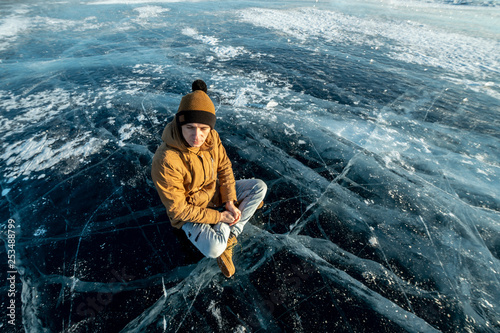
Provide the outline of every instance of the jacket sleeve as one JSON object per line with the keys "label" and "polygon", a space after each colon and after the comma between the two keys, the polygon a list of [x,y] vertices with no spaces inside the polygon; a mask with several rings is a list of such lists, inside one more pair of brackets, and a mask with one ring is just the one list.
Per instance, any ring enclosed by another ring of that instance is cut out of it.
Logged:
{"label": "jacket sleeve", "polygon": [[216,138],[216,146],[218,150],[218,162],[217,173],[220,185],[220,191],[221,199],[223,203],[230,201],[237,201],[237,198],[235,186],[235,180],[231,162],[221,141],[217,133]]}
{"label": "jacket sleeve", "polygon": [[169,163],[169,161],[154,158],[151,172],[153,181],[155,185],[162,202],[166,208],[167,214],[173,226],[179,228],[186,222],[214,224],[218,223],[220,219],[220,214],[218,211],[189,204],[186,199],[186,190],[184,187],[184,175],[181,167],[175,167],[175,165],[183,164],[180,161],[176,163]]}

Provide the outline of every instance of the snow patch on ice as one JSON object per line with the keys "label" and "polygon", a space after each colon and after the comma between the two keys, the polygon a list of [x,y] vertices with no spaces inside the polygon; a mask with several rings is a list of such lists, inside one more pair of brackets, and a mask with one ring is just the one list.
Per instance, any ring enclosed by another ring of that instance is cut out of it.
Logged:
{"label": "snow patch on ice", "polygon": [[[241,79],[238,75],[232,76],[226,76],[222,79],[218,76],[211,77],[213,82],[220,82],[213,87],[211,87],[211,91],[219,95],[224,103],[237,107],[236,111],[255,114],[265,117],[266,121],[275,121],[276,119],[274,112],[282,110],[276,106],[281,106],[291,102],[293,104],[298,101],[292,99],[291,84],[285,80],[281,80],[276,76],[271,78],[265,73],[258,71],[254,71],[245,74],[245,81],[242,85]],[[238,117],[243,117],[243,113],[239,113]],[[262,112],[263,108],[267,112]],[[303,99],[298,99],[299,102]]]}
{"label": "snow patch on ice", "polygon": [[32,173],[50,169],[60,162],[71,158],[79,160],[80,164],[87,157],[99,151],[108,141],[92,137],[90,132],[86,132],[71,141],[66,141],[63,145],[59,146],[57,144],[65,139],[48,138],[46,133],[40,137],[32,137],[24,141],[20,141],[6,146],[4,152],[0,157],[5,162],[7,166],[4,171],[4,177],[9,177],[16,178],[21,176],[25,176],[29,177]]}
{"label": "snow patch on ice", "polygon": [[133,9],[139,13],[138,19],[145,19],[152,18],[160,16],[164,13],[170,11],[170,9],[169,8],[165,8],[158,6],[147,6],[145,7],[141,7]]}
{"label": "snow patch on ice", "polygon": [[[244,47],[238,46],[219,46],[220,41],[217,37],[203,35],[199,33],[196,29],[190,28],[186,28],[182,30],[182,34],[192,38],[199,41],[203,44],[211,46],[210,51],[215,54],[219,61],[226,61],[237,57],[243,54],[248,53]],[[211,61],[214,59],[213,56],[208,56],[206,61]]]}
{"label": "snow patch on ice", "polygon": [[247,53],[247,52],[243,47],[223,46],[218,46],[211,49],[211,51],[215,53],[219,59],[217,60],[224,61],[230,60],[232,59],[243,54]]}
{"label": "snow patch on ice", "polygon": [[186,28],[182,30],[182,34],[183,34],[196,40],[198,40],[207,45],[217,45],[219,44],[219,40],[215,37],[202,35],[197,30],[193,28]]}
{"label": "snow patch on ice", "polygon": [[285,130],[285,134],[289,136],[292,135],[294,135],[298,132],[295,129],[295,124],[290,124],[284,123],[282,124],[286,127]]}
{"label": "snow patch on ice", "polygon": [[41,226],[34,232],[33,236],[35,237],[39,237],[43,236],[47,233],[47,229],[43,226]]}
{"label": "snow patch on ice", "polygon": [[375,238],[374,236],[369,239],[369,243],[372,247],[376,247],[380,244],[379,243],[376,237]]}
{"label": "snow patch on ice", "polygon": [[91,16],[93,17],[88,17],[82,20],[76,20],[58,19],[47,17],[37,17],[34,21],[34,25],[42,29],[50,31],[54,31],[59,32],[65,30],[73,30],[78,32],[82,32],[90,30],[96,30],[101,28],[105,25],[98,22],[96,16]]}
{"label": "snow patch on ice", "polygon": [[275,107],[279,105],[276,101],[272,100],[268,102],[266,106],[267,109],[270,109]]}
{"label": "snow patch on ice", "polygon": [[494,82],[490,81],[485,81],[480,78],[477,80],[473,80],[462,78],[456,78],[448,76],[443,76],[443,78],[449,81],[457,84],[462,85],[471,90],[475,92],[480,92],[485,93],[490,96],[500,100],[500,94],[499,85]]}
{"label": "snow patch on ice", "polygon": [[0,26],[0,51],[4,51],[17,39],[18,35],[29,29],[30,23],[30,19],[22,17],[16,16],[7,17],[1,21]]}
{"label": "snow patch on ice", "polygon": [[137,64],[133,67],[132,71],[134,74],[145,75],[150,75],[154,74],[156,75],[163,74],[167,72],[168,68],[172,67],[172,65],[154,64]]}
{"label": "snow patch on ice", "polygon": [[59,114],[76,106],[84,106],[89,104],[87,95],[82,95],[72,94],[60,88],[52,90],[47,90],[21,97],[20,95],[14,95],[13,93],[0,90],[0,105],[6,112],[15,111],[16,116],[10,117],[5,113],[0,116],[0,132],[8,132],[10,134],[24,131],[26,126],[43,121],[48,121]]}
{"label": "snow patch on ice", "polygon": [[219,329],[222,330],[224,329],[223,322],[223,321],[220,308],[216,307],[216,305],[215,301],[212,300],[208,308],[208,309],[210,312],[215,318],[217,322]]}
{"label": "snow patch on ice", "polygon": [[142,130],[142,126],[134,126],[131,124],[125,124],[117,131],[120,135],[119,146],[123,146],[125,145],[125,141],[131,139],[134,134]]}
{"label": "snow patch on ice", "polygon": [[370,18],[362,18],[332,11],[307,8],[284,10],[254,8],[240,11],[240,16],[243,22],[247,22],[260,27],[276,30],[305,44],[310,40],[322,39],[328,42],[334,42],[352,45],[359,45],[370,46],[377,49],[387,49],[386,55],[394,59],[419,65],[440,67],[448,70],[452,73],[474,73],[479,75],[486,70],[495,72],[500,67],[498,42],[491,40],[442,31],[418,22],[408,21],[383,20]]}

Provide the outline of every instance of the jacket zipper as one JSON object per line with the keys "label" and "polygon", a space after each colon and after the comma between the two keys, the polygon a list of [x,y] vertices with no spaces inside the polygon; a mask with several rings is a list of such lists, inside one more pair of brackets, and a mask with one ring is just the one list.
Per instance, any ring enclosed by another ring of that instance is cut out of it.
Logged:
{"label": "jacket zipper", "polygon": [[212,156],[211,155],[212,169],[212,177],[213,181],[215,179],[214,166],[214,160]]}
{"label": "jacket zipper", "polygon": [[[203,187],[207,182],[206,172],[205,167],[203,155],[198,155],[202,164],[203,172],[204,176],[204,180],[203,184],[199,187],[199,190],[202,190]],[[215,179],[214,164],[214,160],[212,156],[210,154],[211,164],[211,174],[212,178],[210,179],[214,180]]]}
{"label": "jacket zipper", "polygon": [[201,162],[203,170],[204,180],[202,184],[200,185],[199,190],[201,190],[207,181],[206,176],[205,164],[204,163],[203,155],[198,155],[199,158]]}

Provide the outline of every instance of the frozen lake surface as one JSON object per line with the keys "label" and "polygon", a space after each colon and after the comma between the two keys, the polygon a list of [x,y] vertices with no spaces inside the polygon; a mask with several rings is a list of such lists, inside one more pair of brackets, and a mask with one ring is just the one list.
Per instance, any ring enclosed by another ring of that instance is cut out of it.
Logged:
{"label": "frozen lake surface", "polygon": [[[498,1],[347,0],[343,1],[144,1],[140,0],[34,1],[3,1],[0,6],[0,162],[1,266],[3,277],[15,271],[15,284],[6,281],[1,289],[0,305],[7,314],[10,302],[15,301],[15,318],[2,316],[0,331],[30,332],[500,332],[500,6]],[[150,165],[162,131],[195,79],[205,79],[217,110],[217,129],[232,160],[236,178],[261,178],[269,185],[266,203],[246,227],[235,253],[236,275],[227,280],[213,260],[202,258],[170,224],[150,177]],[[15,252],[15,266],[10,267],[7,256]]]}

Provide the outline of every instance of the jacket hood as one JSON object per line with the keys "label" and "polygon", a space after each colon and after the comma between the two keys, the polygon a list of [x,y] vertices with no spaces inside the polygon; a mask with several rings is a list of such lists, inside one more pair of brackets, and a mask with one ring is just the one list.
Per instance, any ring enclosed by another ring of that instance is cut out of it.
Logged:
{"label": "jacket hood", "polygon": [[200,148],[192,147],[188,146],[183,137],[177,122],[175,117],[171,122],[167,124],[163,131],[162,135],[162,139],[165,144],[170,147],[179,151],[184,152],[192,151],[193,152],[197,152],[200,150],[211,150],[213,147],[213,136],[211,130],[204,144]]}

